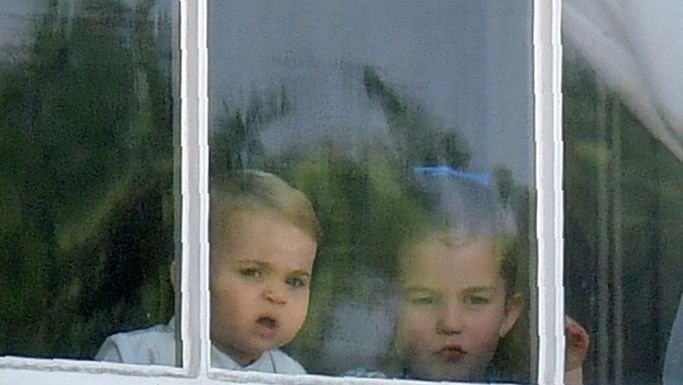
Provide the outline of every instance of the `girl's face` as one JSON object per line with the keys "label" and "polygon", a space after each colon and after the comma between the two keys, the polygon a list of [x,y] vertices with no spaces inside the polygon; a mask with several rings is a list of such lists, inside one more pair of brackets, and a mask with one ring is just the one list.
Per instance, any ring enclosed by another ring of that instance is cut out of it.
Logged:
{"label": "girl's face", "polygon": [[504,337],[511,329],[520,313],[522,304],[521,296],[512,296],[506,306],[506,291],[499,264],[494,255],[494,244],[490,241],[482,240],[460,242],[446,236],[433,236],[418,243],[403,257],[401,265],[398,331],[398,348],[409,377],[413,378],[435,380],[479,380],[484,377],[485,371],[495,352],[500,338]]}

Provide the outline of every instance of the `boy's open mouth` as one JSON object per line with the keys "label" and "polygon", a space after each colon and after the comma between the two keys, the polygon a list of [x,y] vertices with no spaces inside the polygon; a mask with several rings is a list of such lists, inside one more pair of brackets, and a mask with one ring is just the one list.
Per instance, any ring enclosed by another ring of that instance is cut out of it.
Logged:
{"label": "boy's open mouth", "polygon": [[272,338],[277,332],[279,328],[277,320],[271,317],[267,316],[260,316],[256,321],[256,323],[259,327],[259,333],[262,337],[267,338]]}
{"label": "boy's open mouth", "polygon": [[270,328],[275,328],[277,324],[277,321],[267,316],[262,316],[257,319],[257,323],[263,326]]}

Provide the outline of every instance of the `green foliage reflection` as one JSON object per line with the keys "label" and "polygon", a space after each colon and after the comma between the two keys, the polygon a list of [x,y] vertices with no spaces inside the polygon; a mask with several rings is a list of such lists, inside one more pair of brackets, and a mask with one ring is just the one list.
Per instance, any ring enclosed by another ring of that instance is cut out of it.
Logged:
{"label": "green foliage reflection", "polygon": [[0,290],[5,294],[0,297],[0,353],[18,355],[92,357],[104,336],[116,330],[168,319],[174,305],[166,268],[174,253],[173,140],[171,79],[171,21],[168,15],[159,15],[153,23],[152,1],[141,1],[134,10],[118,1],[90,0],[71,3],[53,0],[36,20],[31,39],[19,48],[12,62],[1,63],[0,72],[0,224]]}

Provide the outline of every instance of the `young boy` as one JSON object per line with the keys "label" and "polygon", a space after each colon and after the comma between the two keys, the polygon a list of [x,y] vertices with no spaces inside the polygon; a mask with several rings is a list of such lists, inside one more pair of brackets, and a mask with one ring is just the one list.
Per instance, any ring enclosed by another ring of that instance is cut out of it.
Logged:
{"label": "young boy", "polygon": [[[320,226],[309,200],[303,194],[272,174],[253,170],[235,172],[225,183],[221,183],[212,190],[210,229],[211,256],[210,267],[212,366],[219,368],[293,374],[306,373],[301,365],[279,349],[293,339],[303,324],[307,313],[313,265],[320,233]],[[146,329],[113,335],[107,338],[96,356],[98,360],[143,364],[175,365],[175,335],[172,321],[167,325],[159,325]]]}

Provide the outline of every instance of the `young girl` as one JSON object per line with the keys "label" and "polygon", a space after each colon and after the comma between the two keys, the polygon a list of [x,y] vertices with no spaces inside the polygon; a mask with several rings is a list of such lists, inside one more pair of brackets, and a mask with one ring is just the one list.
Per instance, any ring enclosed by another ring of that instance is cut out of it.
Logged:
{"label": "young girl", "polygon": [[[518,277],[524,254],[523,239],[518,235],[514,216],[497,198],[495,191],[478,183],[451,177],[428,177],[420,183],[429,192],[427,201],[432,202],[422,230],[410,238],[399,252],[397,277],[398,315],[394,345],[398,366],[398,377],[431,380],[471,381],[512,380],[526,380],[518,375],[528,369],[528,348],[510,345],[510,334],[522,313],[524,297]],[[570,322],[567,364],[568,378],[573,383],[580,383],[580,365],[587,349],[588,336],[578,324]]]}

